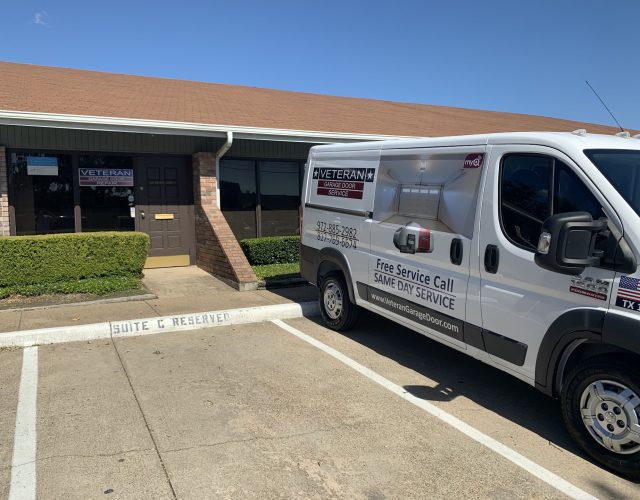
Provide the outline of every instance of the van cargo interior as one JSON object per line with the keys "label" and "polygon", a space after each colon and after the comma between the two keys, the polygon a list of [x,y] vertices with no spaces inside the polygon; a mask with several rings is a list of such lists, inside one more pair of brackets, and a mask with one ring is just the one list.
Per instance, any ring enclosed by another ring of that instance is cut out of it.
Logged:
{"label": "van cargo interior", "polygon": [[385,223],[403,225],[413,221],[428,229],[435,231],[459,234],[471,239],[473,235],[475,212],[481,169],[464,169],[465,154],[435,154],[428,152],[421,154],[413,151],[412,154],[393,153],[382,157],[378,174],[374,211],[374,219]]}

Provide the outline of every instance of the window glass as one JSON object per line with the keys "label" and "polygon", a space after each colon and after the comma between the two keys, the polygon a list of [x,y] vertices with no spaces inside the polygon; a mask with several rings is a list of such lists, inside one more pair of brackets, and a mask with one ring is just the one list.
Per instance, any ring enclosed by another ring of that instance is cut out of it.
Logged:
{"label": "window glass", "polygon": [[298,162],[265,162],[259,162],[260,188],[260,197],[262,221],[262,236],[278,236],[293,235],[299,232],[300,178],[300,167]]}
{"label": "window glass", "polygon": [[609,149],[607,150],[584,150],[587,156],[635,211],[640,216],[640,150],[623,150]]}
{"label": "window glass", "polygon": [[74,232],[75,228],[72,165],[71,156],[37,152],[9,152],[9,173],[11,189],[11,198],[10,203],[14,209],[15,216],[16,234],[21,235]]}
{"label": "window glass", "polygon": [[[532,155],[508,155],[503,161],[501,179],[501,219],[505,234],[516,245],[531,250],[536,249],[544,221],[551,215],[563,213],[580,211],[589,213],[596,220],[604,215],[601,205],[573,170],[561,161],[548,157]],[[553,193],[550,192],[552,173],[554,178]]]}
{"label": "window glass", "polygon": [[256,186],[256,169],[254,161],[232,160],[221,160],[219,169],[220,183],[221,207],[226,219],[235,235],[239,239],[257,237],[256,214],[257,197]]}
{"label": "window glass", "polygon": [[580,211],[589,213],[594,219],[598,219],[604,216],[601,205],[587,187],[571,169],[565,164],[556,160],[554,199],[554,214]]}
{"label": "window glass", "polygon": [[134,230],[135,221],[130,208],[135,206],[135,198],[132,158],[126,156],[80,155],[79,160],[80,200],[82,217],[81,224],[83,231],[115,231]]}
{"label": "window glass", "polygon": [[501,218],[504,230],[509,239],[519,246],[529,249],[536,249],[543,223],[550,215],[550,182],[553,165],[553,159],[535,155],[509,155],[503,159],[501,178]]}

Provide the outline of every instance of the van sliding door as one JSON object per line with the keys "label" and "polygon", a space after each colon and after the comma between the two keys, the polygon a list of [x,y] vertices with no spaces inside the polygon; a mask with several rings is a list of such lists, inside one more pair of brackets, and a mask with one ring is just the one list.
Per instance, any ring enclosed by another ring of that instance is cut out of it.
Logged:
{"label": "van sliding door", "polygon": [[465,348],[464,329],[471,249],[481,169],[473,165],[472,158],[483,159],[484,146],[451,149],[389,150],[382,152],[371,231],[371,249],[369,265],[369,278],[366,290],[368,303],[375,309],[391,313],[418,331],[461,348]]}

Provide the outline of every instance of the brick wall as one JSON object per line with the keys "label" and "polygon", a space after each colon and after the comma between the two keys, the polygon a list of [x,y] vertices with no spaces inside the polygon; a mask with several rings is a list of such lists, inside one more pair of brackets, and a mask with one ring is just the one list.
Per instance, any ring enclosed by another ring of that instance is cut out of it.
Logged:
{"label": "brick wall", "polygon": [[6,164],[6,152],[4,146],[0,146],[0,236],[8,236],[10,232],[8,204],[8,176]]}
{"label": "brick wall", "polygon": [[216,196],[215,157],[213,153],[195,153],[193,157],[194,197],[196,225],[196,264],[205,271],[232,283],[241,290],[256,289],[257,279],[220,209],[217,207]]}

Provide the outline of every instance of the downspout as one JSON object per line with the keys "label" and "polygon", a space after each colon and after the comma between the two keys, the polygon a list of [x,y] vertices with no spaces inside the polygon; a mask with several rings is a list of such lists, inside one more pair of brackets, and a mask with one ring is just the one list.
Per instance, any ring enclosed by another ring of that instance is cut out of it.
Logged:
{"label": "downspout", "polygon": [[215,163],[216,185],[216,199],[217,207],[220,208],[220,181],[219,174],[220,170],[219,168],[220,160],[228,151],[231,147],[233,143],[233,131],[226,131],[227,137],[226,141],[215,154]]}

